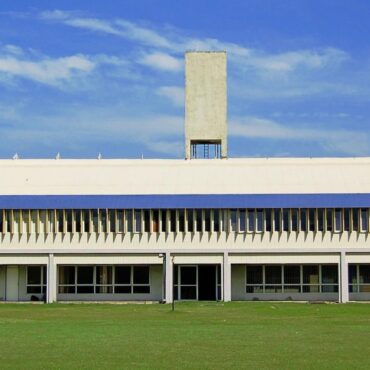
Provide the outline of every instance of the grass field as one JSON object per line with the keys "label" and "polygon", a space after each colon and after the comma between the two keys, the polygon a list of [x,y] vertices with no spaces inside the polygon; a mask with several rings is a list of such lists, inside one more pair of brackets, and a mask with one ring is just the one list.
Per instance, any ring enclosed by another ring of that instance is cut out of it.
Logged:
{"label": "grass field", "polygon": [[370,369],[370,304],[350,304],[344,305],[326,304],[264,303],[260,302],[240,303],[227,303],[178,303],[174,313],[169,305],[122,305],[92,304],[18,305],[0,304],[0,369],[93,369],[133,368],[148,369],[221,369]]}

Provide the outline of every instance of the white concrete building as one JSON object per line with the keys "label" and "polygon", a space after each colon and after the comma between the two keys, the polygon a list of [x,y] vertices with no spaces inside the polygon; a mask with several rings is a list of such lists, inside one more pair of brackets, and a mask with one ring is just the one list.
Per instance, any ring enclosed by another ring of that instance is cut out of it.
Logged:
{"label": "white concrete building", "polygon": [[[342,302],[370,299],[370,258],[369,235],[370,181],[370,158],[289,158],[227,159],[226,133],[226,55],[222,53],[188,53],[186,57],[187,90],[186,95],[186,160],[127,160],[123,159],[97,160],[0,160],[0,301],[26,301],[45,298],[47,302],[82,300],[143,300],[172,302],[172,300],[330,300]],[[197,70],[201,76],[197,84]],[[206,130],[198,128],[203,123]]]}

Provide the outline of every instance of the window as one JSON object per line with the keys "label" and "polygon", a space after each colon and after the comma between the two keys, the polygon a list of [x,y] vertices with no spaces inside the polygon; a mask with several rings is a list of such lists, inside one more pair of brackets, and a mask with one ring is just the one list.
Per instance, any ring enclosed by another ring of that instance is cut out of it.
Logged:
{"label": "window", "polygon": [[338,292],[338,269],[337,265],[323,265],[321,266],[322,286],[322,292]]}
{"label": "window", "polygon": [[179,226],[179,232],[185,232],[185,211],[184,209],[180,209],[179,211],[178,209]]}
{"label": "window", "polygon": [[100,212],[100,219],[101,227],[100,232],[105,233],[107,233],[107,219],[108,221],[107,213],[107,209],[101,209]]}
{"label": "window", "polygon": [[153,210],[152,213],[152,231],[155,233],[157,233],[161,230],[159,229],[160,227],[159,210]]}
{"label": "window", "polygon": [[216,232],[220,232],[221,230],[221,211],[219,209],[215,209],[214,211],[213,209],[214,215],[214,231]]}
{"label": "window", "polygon": [[170,212],[170,231],[172,232],[176,232],[176,210],[174,209],[172,209],[168,212]]}
{"label": "window", "polygon": [[202,224],[202,211],[201,209],[197,209],[195,210],[196,218],[195,217],[196,225],[196,230],[197,232],[201,232],[203,231]]}
{"label": "window", "polygon": [[308,212],[309,218],[309,231],[311,231],[315,232],[316,231],[316,227],[315,209],[309,209],[309,214]]}
{"label": "window", "polygon": [[86,209],[84,211],[83,209],[83,214],[84,228],[84,232],[89,233],[90,231],[90,211]]}
{"label": "window", "polygon": [[274,230],[278,232],[281,232],[281,225],[282,221],[281,216],[281,209],[275,209],[274,212]]}
{"label": "window", "polygon": [[283,231],[290,231],[290,224],[289,209],[283,209]]}
{"label": "window", "polygon": [[82,213],[81,210],[75,210],[75,230],[77,233],[81,233],[82,232],[81,221],[82,217]]}
{"label": "window", "polygon": [[149,272],[149,266],[133,266],[133,293],[142,293],[140,294],[146,293],[150,293]]}
{"label": "window", "polygon": [[76,282],[75,279],[76,274],[75,273],[76,269],[75,266],[59,266],[58,272],[59,292],[60,293],[75,293],[75,286]]}
{"label": "window", "polygon": [[261,265],[248,265],[246,269],[246,293],[262,293],[263,291],[263,266]]}
{"label": "window", "polygon": [[300,212],[300,227],[301,231],[306,232],[308,231],[307,224],[307,220],[308,220],[307,216],[308,214],[308,210],[306,209],[301,209]]}
{"label": "window", "polygon": [[350,216],[351,210],[346,208],[345,210],[344,208],[344,230],[346,231],[350,231],[350,221],[351,217]]}
{"label": "window", "polygon": [[367,232],[368,230],[368,216],[367,209],[361,209],[361,231],[363,232]]}
{"label": "window", "polygon": [[132,293],[131,274],[131,266],[115,266],[115,281],[114,292],[117,293],[130,294]]}
{"label": "window", "polygon": [[130,210],[125,210],[125,218],[127,230],[127,232],[134,232],[133,223],[133,210],[129,209]]}
{"label": "window", "polygon": [[352,214],[353,226],[352,230],[355,231],[359,231],[359,209],[355,208],[356,209],[352,209]]}
{"label": "window", "polygon": [[77,269],[77,293],[94,293],[94,267],[92,266],[78,266]]}
{"label": "window", "polygon": [[247,210],[248,226],[248,232],[252,232],[251,233],[255,232],[255,210],[253,209],[249,209]]}
{"label": "window", "polygon": [[[124,224],[124,211],[120,209],[118,210],[116,210],[116,214],[117,220],[116,219],[117,224],[116,228],[118,233],[123,233],[125,231]],[[127,218],[127,215],[126,216]]]}
{"label": "window", "polygon": [[98,233],[99,231],[98,215],[98,211],[97,209],[93,209],[92,211],[91,209],[92,225],[92,232]]}
{"label": "window", "polygon": [[324,210],[323,208],[319,208],[318,210],[317,208],[317,223],[318,231],[324,231]]}
{"label": "window", "polygon": [[336,232],[341,232],[342,230],[342,222],[343,224],[342,215],[342,209],[337,208],[334,212],[334,228]]}
{"label": "window", "polygon": [[263,232],[264,230],[264,213],[263,209],[257,209],[256,212],[256,231],[259,232]]}
{"label": "window", "polygon": [[301,282],[300,272],[301,270],[300,265],[285,265],[283,266],[284,272],[284,292],[300,293],[301,291],[300,280]]}
{"label": "window", "polygon": [[46,266],[27,266],[27,287],[26,285],[27,294],[45,294],[46,292],[47,277],[46,276],[47,269]]}
{"label": "window", "polygon": [[303,292],[307,293],[314,292],[319,292],[319,266],[317,265],[303,265]]}
{"label": "window", "polygon": [[240,209],[239,212],[239,231],[241,232],[245,232],[246,230],[246,210],[244,209]]}
{"label": "window", "polygon": [[331,209],[326,209],[326,230],[330,232],[333,231],[333,210]]}
{"label": "window", "polygon": [[266,227],[265,225],[267,233],[272,231],[272,210],[270,209],[266,209],[265,211]]}
{"label": "window", "polygon": [[187,220],[188,228],[188,232],[194,232],[194,210],[192,209],[188,209],[187,212]]}
{"label": "window", "polygon": [[178,274],[174,281],[174,297],[178,299],[185,300],[193,300],[197,299],[197,266],[175,266],[175,274]]}
{"label": "window", "polygon": [[291,230],[294,231],[298,231],[298,209],[291,209]]}
{"label": "window", "polygon": [[282,290],[282,280],[281,265],[266,265],[265,268],[265,292],[270,293],[274,293],[281,292]]}
{"label": "window", "polygon": [[111,233],[115,233],[117,232],[116,225],[116,210],[109,210],[109,229]]}
{"label": "window", "polygon": [[237,210],[235,209],[231,209],[230,212],[230,219],[231,231],[235,232],[239,231],[237,229]]}
{"label": "window", "polygon": [[72,226],[73,224],[72,211],[73,210],[69,209],[65,211],[66,219],[67,232],[71,233],[73,231]]}
{"label": "window", "polygon": [[112,266],[96,266],[96,293],[113,293],[112,278]]}
{"label": "window", "polygon": [[135,223],[135,232],[137,233],[141,233],[142,231],[142,214],[141,210],[136,210],[134,211]]}

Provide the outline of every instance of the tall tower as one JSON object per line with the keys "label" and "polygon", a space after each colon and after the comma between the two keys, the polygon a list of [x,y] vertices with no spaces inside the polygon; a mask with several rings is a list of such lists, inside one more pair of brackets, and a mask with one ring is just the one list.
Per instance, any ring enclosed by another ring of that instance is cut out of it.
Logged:
{"label": "tall tower", "polygon": [[227,81],[226,58],[226,52],[185,52],[185,159],[200,158],[227,158]]}

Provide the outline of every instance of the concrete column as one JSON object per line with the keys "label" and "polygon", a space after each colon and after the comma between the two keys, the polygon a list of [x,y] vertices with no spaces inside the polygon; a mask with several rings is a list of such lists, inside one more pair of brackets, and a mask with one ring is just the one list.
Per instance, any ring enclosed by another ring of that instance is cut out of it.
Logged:
{"label": "concrete column", "polygon": [[166,303],[172,303],[173,299],[173,262],[172,258],[171,253],[167,252],[166,254],[165,261],[165,279],[166,277],[165,285],[165,299]]}
{"label": "concrete column", "polygon": [[228,302],[231,301],[231,265],[229,261],[229,257],[227,252],[224,253],[223,264],[223,294],[224,302]]}
{"label": "concrete column", "polygon": [[341,252],[340,256],[339,277],[340,278],[339,283],[339,302],[342,303],[346,303],[349,301],[348,282],[348,263],[346,258],[346,254],[345,252]]}
{"label": "concrete column", "polygon": [[47,295],[46,299],[47,303],[52,303],[56,301],[57,283],[57,270],[53,254],[49,254],[47,269]]}

